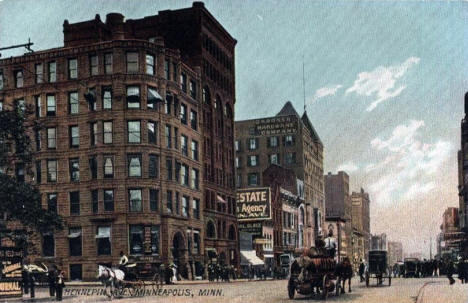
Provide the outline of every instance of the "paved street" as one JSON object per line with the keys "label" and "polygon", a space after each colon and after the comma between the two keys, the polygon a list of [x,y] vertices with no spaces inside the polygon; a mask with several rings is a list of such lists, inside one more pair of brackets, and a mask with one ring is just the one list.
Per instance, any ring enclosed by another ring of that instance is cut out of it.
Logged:
{"label": "paved street", "polygon": [[[135,298],[126,297],[116,300],[118,302],[144,302],[163,301],[172,303],[183,302],[240,302],[266,302],[270,303],[277,302],[293,302],[288,299],[286,288],[287,280],[240,282],[185,285],[165,286],[159,293],[143,297]],[[414,303],[421,287],[428,282],[434,282],[438,285],[445,285],[447,280],[443,278],[409,279],[392,279],[392,287],[384,286],[378,287],[374,286],[367,288],[355,278],[352,285],[353,293],[347,293],[339,297],[330,296],[328,302],[335,302],[404,303]],[[73,294],[64,297],[64,302],[104,302],[109,300],[103,296],[92,295],[90,296]],[[46,289],[38,289],[35,302],[49,302]],[[320,301],[320,298],[308,298],[297,294],[294,300],[300,302],[305,300]],[[67,287],[68,291],[78,288],[75,287]],[[25,297],[26,302],[30,300]],[[461,287],[458,283],[456,286]]]}

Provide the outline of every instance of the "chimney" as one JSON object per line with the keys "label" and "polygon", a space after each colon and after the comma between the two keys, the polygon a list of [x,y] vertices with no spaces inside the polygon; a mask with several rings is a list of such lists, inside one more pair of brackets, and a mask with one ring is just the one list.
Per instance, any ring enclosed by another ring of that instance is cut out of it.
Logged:
{"label": "chimney", "polygon": [[124,17],[122,14],[118,13],[110,13],[106,15],[106,25],[110,28],[112,35],[112,40],[123,40],[124,38]]}

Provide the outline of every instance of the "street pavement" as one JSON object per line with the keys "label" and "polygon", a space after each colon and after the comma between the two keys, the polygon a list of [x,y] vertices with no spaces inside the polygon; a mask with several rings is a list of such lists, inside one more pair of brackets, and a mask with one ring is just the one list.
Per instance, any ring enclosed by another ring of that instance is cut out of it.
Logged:
{"label": "street pavement", "polygon": [[[165,302],[176,303],[183,302],[206,303],[231,302],[236,303],[264,302],[266,303],[287,302],[321,301],[319,297],[309,297],[297,295],[293,301],[289,299],[287,293],[287,280],[269,280],[267,281],[240,281],[228,283],[220,282],[192,284],[188,283],[173,285],[165,285],[159,290],[152,292],[151,287],[146,287],[146,296],[136,297],[130,297],[128,293],[122,298],[113,300],[117,302]],[[448,280],[444,278],[406,279],[392,279],[392,285],[375,286],[375,280],[371,280],[371,287],[366,287],[364,283],[359,283],[358,279],[354,277],[352,285],[352,292],[339,296],[330,295],[327,301],[332,302],[386,303],[415,303],[419,293],[419,299],[417,303],[450,302],[450,303],[467,302],[460,293],[467,290],[466,286],[458,283],[448,288]],[[108,298],[103,295],[92,294],[103,287],[81,287],[68,285],[65,290],[63,302],[107,302]],[[49,302],[53,301],[48,295],[48,289],[40,288],[36,290],[36,297],[33,301],[25,295],[23,301],[27,302]],[[10,301],[21,302],[21,299],[11,299]],[[81,291],[80,295],[75,291]],[[436,301],[437,298],[443,299]]]}

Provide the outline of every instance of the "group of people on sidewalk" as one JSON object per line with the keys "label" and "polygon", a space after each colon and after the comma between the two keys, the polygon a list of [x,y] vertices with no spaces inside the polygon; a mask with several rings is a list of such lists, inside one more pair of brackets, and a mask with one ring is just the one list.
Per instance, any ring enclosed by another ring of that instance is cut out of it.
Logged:
{"label": "group of people on sidewalk", "polygon": [[[65,288],[64,276],[64,272],[58,269],[56,265],[53,265],[47,273],[47,277],[49,288],[49,294],[51,298],[55,296],[57,301],[62,301],[63,291],[64,286]],[[31,298],[35,298],[36,274],[31,270],[30,266],[25,264],[22,270],[22,284],[23,293],[27,295],[29,294]]]}

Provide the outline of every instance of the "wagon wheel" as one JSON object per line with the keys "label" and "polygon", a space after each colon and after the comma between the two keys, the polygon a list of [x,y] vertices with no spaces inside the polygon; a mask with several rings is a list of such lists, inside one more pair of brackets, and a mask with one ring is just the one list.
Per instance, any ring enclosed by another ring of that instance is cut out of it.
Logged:
{"label": "wagon wheel", "polygon": [[341,288],[341,278],[338,278],[336,281],[336,296],[340,296],[341,292],[340,290]]}
{"label": "wagon wheel", "polygon": [[366,287],[370,286],[369,285],[369,279],[370,281],[369,273],[366,273],[365,278],[366,283]]}
{"label": "wagon wheel", "polygon": [[288,284],[288,293],[289,299],[294,299],[295,293],[295,288],[294,281],[291,279],[289,279]]}
{"label": "wagon wheel", "polygon": [[390,275],[388,279],[389,281],[388,285],[391,286],[391,279],[392,279]]}
{"label": "wagon wheel", "polygon": [[325,300],[327,299],[328,295],[329,279],[328,275],[326,273],[323,278],[322,291],[322,299]]}

